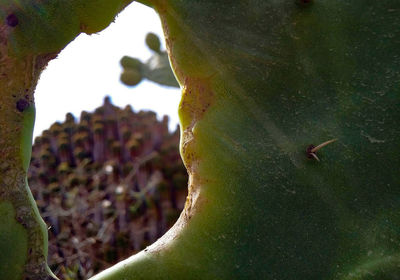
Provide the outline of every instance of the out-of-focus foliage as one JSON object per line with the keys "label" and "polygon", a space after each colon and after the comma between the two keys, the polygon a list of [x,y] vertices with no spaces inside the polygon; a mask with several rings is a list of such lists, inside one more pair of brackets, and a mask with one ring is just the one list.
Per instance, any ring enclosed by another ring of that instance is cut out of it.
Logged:
{"label": "out-of-focus foliage", "polygon": [[134,86],[140,83],[143,79],[147,79],[161,85],[173,87],[179,87],[179,86],[172,71],[166,51],[162,51],[160,47],[161,43],[159,37],[153,33],[147,33],[145,40],[146,44],[154,53],[146,62],[142,63],[139,59],[126,56],[122,57],[120,63],[123,68],[120,78],[121,82],[128,86]]}

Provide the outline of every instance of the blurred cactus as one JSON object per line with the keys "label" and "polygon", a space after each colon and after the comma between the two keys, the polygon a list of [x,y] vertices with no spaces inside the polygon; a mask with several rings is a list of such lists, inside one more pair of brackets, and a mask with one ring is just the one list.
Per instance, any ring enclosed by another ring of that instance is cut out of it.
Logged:
{"label": "blurred cactus", "polygon": [[179,155],[178,145],[179,139],[179,129],[171,134],[168,129],[168,117],[164,117],[162,121],[158,121],[154,113],[141,111],[136,114],[129,105],[124,109],[113,106],[107,96],[102,107],[96,109],[94,113],[82,112],[78,123],[72,114],[67,114],[65,123],[56,122],[40,136],[35,139],[28,179],[42,215],[49,227],[49,265],[60,279],[84,279],[129,256],[153,242],[170,228],[183,208],[186,196],[187,175]]}
{"label": "blurred cactus", "polygon": [[147,46],[152,50],[157,53],[161,53],[161,48],[160,50],[161,44],[159,37],[155,34],[151,32],[147,34],[145,40]]}
{"label": "blurred cactus", "polygon": [[159,37],[153,33],[148,33],[145,39],[146,45],[155,53],[143,64],[139,59],[126,56],[122,57],[120,63],[123,68],[120,78],[121,82],[128,86],[134,86],[138,84],[145,78],[161,85],[176,87],[180,87],[172,71],[166,51],[161,51],[161,43]]}

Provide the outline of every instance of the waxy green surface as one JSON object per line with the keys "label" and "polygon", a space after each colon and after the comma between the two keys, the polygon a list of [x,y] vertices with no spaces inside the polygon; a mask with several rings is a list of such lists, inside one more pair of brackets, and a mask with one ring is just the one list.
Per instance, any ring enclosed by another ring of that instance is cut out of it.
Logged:
{"label": "waxy green surface", "polygon": [[106,0],[72,0],[68,1],[52,0],[35,1],[31,0],[0,0],[0,16],[3,25],[6,21],[7,17],[11,14],[15,16],[18,22],[8,38],[8,45],[9,49],[12,54],[20,57],[30,54],[58,53],[63,48],[78,35],[82,32],[90,34],[100,31],[108,26],[118,12],[131,2],[131,0],[116,0],[112,1]]}
{"label": "waxy green surface", "polygon": [[[180,110],[183,134],[181,151],[192,178],[192,202],[178,223],[176,232],[147,250],[92,279],[363,279],[395,279],[400,276],[400,172],[400,130],[396,122],[400,119],[400,3],[395,1],[317,1],[307,4],[291,1],[170,1],[166,4],[155,4],[163,23],[174,69],[184,90]],[[319,162],[306,156],[306,147],[337,138],[335,142],[318,151]]]}
{"label": "waxy green surface", "polygon": [[99,31],[107,26],[115,16],[130,1],[26,1],[0,0],[0,153],[1,157],[0,166],[0,279],[15,280],[23,279],[38,280],[50,279],[54,277],[47,265],[47,227],[40,215],[26,181],[26,175],[31,155],[32,134],[35,115],[34,99],[33,94],[40,74],[49,60],[55,58],[58,52],[81,32],[91,33]]}
{"label": "waxy green surface", "polygon": [[[183,90],[180,112],[182,128],[181,152],[190,175],[189,189],[190,193],[186,207],[175,227],[154,245],[135,256],[100,274],[92,279],[297,279],[394,279],[400,277],[400,146],[398,121],[400,117],[400,2],[393,0],[311,1],[280,0],[218,1],[185,1],[171,0],[152,3],[162,20],[172,65]],[[316,145],[331,139],[339,139],[317,152],[320,162],[307,157],[306,150],[311,144]],[[38,48],[50,51],[38,40]],[[16,53],[24,53],[25,49],[15,47]]]}

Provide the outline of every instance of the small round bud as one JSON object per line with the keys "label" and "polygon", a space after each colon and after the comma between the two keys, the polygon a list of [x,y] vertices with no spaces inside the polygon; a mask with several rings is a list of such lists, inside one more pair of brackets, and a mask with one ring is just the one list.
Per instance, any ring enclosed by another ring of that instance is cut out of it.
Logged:
{"label": "small round bud", "polygon": [[142,76],[140,72],[136,70],[132,69],[125,69],[121,75],[120,78],[121,82],[129,86],[134,86],[138,84],[142,79]]}
{"label": "small round bud", "polygon": [[142,64],[143,63],[139,60],[138,59],[127,56],[125,56],[121,58],[120,63],[123,68],[130,68],[139,70]]}
{"label": "small round bud", "polygon": [[148,33],[146,36],[145,41],[148,47],[152,50],[159,53],[160,51],[160,47],[161,45],[159,37],[156,34],[152,33]]}

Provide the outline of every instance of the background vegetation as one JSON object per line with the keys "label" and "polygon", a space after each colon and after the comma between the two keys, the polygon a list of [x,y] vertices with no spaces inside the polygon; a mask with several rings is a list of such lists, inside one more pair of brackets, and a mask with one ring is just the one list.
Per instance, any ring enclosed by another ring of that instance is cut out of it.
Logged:
{"label": "background vegetation", "polygon": [[28,175],[31,188],[42,216],[49,228],[49,265],[60,279],[85,279],[151,244],[168,230],[176,220],[183,208],[187,192],[187,174],[179,154],[179,128],[172,133],[168,131],[168,116],[158,121],[155,113],[150,111],[134,112],[131,106],[122,109],[112,105],[109,98],[105,98],[103,106],[90,113],[83,111],[78,121],[72,114],[67,114],[65,123],[56,122],[39,137],[35,139],[32,157]]}

